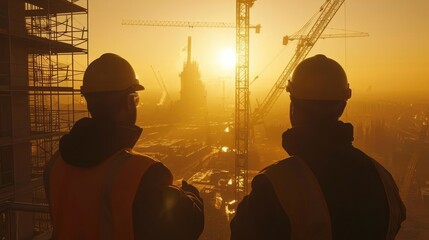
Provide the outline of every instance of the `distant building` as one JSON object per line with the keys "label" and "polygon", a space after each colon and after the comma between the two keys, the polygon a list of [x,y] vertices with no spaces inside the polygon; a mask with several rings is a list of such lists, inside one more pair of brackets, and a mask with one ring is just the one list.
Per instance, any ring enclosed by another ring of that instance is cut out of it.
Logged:
{"label": "distant building", "polygon": [[191,56],[191,37],[188,37],[188,48],[187,62],[184,64],[182,73],[180,73],[181,83],[180,100],[178,103],[180,106],[180,110],[188,113],[197,112],[201,110],[206,108],[207,103],[206,96],[206,90],[204,85],[201,80],[201,76],[199,70],[199,66],[196,61],[192,61]]}

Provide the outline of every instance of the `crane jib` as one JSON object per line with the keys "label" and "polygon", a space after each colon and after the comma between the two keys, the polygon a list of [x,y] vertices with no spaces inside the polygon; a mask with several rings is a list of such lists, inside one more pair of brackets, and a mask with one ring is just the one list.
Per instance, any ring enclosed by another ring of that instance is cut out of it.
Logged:
{"label": "crane jib", "polygon": [[261,121],[270,111],[284,90],[287,82],[296,67],[308,54],[321,35],[344,2],[346,0],[329,0],[324,3],[320,9],[320,14],[315,23],[308,32],[307,34],[303,34],[301,38],[299,38],[299,42],[295,53],[281,74],[276,82],[262,102],[260,106],[254,111],[251,117],[251,121],[255,124]]}

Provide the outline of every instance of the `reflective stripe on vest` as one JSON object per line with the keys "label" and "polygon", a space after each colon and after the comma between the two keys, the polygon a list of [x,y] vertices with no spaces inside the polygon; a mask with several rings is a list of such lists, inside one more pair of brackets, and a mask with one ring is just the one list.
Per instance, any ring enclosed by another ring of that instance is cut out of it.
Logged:
{"label": "reflective stripe on vest", "polygon": [[[331,224],[328,207],[322,191],[316,177],[305,162],[296,157],[293,157],[279,162],[274,166],[269,168],[262,172],[269,179],[280,202],[284,211],[288,215],[291,225],[291,239],[314,239],[327,240],[332,239]],[[386,240],[394,240],[401,223],[405,218],[401,211],[401,205],[402,201],[400,198],[398,189],[393,179],[387,171],[379,163],[372,159],[372,161],[376,168],[382,181],[385,191],[389,207],[389,222],[386,236]]]}
{"label": "reflective stripe on vest", "polygon": [[[149,157],[133,154],[130,149],[120,151],[93,168],[83,168],[75,167],[65,163],[58,152],[54,156],[50,174],[49,175],[49,192],[51,213],[55,230],[55,239],[134,239],[132,215],[132,208],[134,199],[143,175],[146,171],[155,161]],[[101,217],[105,221],[99,221]]]}
{"label": "reflective stripe on vest", "polygon": [[316,178],[311,170],[305,162],[296,157],[292,157],[279,162],[274,166],[267,169],[262,172],[270,181],[273,187],[279,201],[283,209],[289,218],[291,230],[291,240],[332,240],[331,222],[328,208],[322,191]]}

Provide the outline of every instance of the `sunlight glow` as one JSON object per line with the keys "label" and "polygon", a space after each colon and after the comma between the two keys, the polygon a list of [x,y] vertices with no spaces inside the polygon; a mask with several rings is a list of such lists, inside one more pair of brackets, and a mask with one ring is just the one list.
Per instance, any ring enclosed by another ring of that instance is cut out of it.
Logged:
{"label": "sunlight glow", "polygon": [[235,68],[236,60],[236,56],[235,51],[231,48],[226,48],[228,49],[224,49],[219,55],[218,58],[218,62],[221,67],[225,70],[227,70],[229,71],[234,69]]}

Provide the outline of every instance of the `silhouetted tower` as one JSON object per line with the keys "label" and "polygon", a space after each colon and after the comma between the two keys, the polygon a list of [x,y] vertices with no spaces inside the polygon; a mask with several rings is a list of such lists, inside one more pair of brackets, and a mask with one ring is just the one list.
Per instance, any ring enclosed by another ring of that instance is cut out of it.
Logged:
{"label": "silhouetted tower", "polygon": [[206,92],[205,87],[201,80],[201,76],[199,70],[199,66],[196,61],[192,61],[191,49],[192,45],[191,37],[188,37],[188,44],[187,48],[188,52],[187,55],[187,61],[184,65],[182,73],[180,73],[181,83],[181,90],[180,94],[181,96],[180,101],[181,107],[186,108],[184,109],[194,110],[206,107]]}
{"label": "silhouetted tower", "polygon": [[236,0],[236,60],[235,93],[235,137],[234,141],[235,151],[235,201],[241,201],[242,197],[248,193],[248,159],[249,137],[249,117],[250,111],[249,102],[249,30],[250,8],[252,7],[255,0]]}

